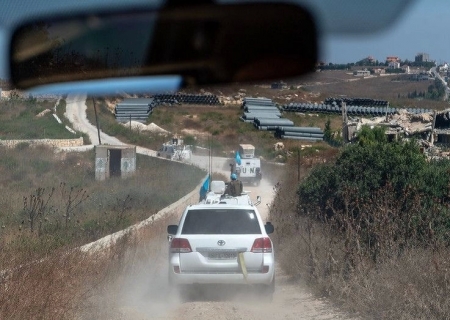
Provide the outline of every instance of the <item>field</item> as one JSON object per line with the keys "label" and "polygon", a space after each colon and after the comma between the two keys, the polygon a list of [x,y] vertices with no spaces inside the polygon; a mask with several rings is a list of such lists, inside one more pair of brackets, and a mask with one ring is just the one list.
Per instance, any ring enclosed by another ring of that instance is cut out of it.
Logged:
{"label": "field", "polygon": [[[21,146],[15,149],[3,149],[0,160],[0,244],[2,251],[0,258],[0,269],[19,263],[23,259],[28,260],[30,256],[39,256],[61,247],[80,245],[119,230],[147,218],[191,191],[205,175],[203,171],[195,167],[139,155],[137,159],[137,175],[127,179],[113,178],[106,181],[96,181],[94,177],[94,152],[75,153],[54,153],[52,149],[41,147],[34,148]],[[15,259],[4,259],[7,255]]]}
{"label": "field", "polygon": [[317,101],[322,101],[328,97],[356,97],[378,99],[389,101],[392,107],[412,107],[438,109],[443,109],[447,107],[448,103],[441,101],[412,99],[408,99],[408,93],[419,92],[427,92],[428,86],[434,83],[434,80],[422,81],[415,81],[411,80],[411,75],[389,75],[366,78],[361,78],[350,75],[345,71],[325,71],[315,73],[306,77],[300,81],[293,83],[305,90],[318,95]]}

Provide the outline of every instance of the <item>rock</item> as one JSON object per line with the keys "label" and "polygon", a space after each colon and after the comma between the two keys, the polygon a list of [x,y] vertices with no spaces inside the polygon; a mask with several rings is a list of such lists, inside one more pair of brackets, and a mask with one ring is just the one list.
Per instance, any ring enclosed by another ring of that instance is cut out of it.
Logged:
{"label": "rock", "polygon": [[284,150],[285,147],[283,143],[282,142],[278,142],[274,144],[274,149],[275,151],[279,151]]}

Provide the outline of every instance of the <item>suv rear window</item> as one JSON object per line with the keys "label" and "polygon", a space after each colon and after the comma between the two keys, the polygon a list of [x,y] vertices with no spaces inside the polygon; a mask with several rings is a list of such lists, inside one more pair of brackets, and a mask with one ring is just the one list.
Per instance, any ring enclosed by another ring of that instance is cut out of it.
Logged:
{"label": "suv rear window", "polygon": [[260,226],[254,210],[236,209],[212,209],[193,210],[189,210],[186,216],[181,234],[261,234]]}

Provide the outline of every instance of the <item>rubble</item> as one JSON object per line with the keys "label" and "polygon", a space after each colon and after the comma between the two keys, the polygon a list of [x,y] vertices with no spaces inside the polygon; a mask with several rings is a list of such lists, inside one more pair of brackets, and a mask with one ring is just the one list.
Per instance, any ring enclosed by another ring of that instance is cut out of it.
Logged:
{"label": "rubble", "polygon": [[[135,121],[131,121],[131,128],[132,130],[141,132],[146,131],[162,134],[168,134],[169,132],[153,123],[146,125],[140,122]],[[121,123],[123,126],[128,127],[130,126],[130,122],[126,122],[128,123]]]}
{"label": "rubble", "polygon": [[356,132],[360,130],[364,124],[372,128],[375,126],[386,126],[387,128],[386,134],[405,134],[407,137],[418,133],[431,132],[433,123],[433,113],[414,114],[408,112],[404,109],[400,109],[398,113],[386,116],[376,117],[370,119],[362,118],[355,118],[349,122],[349,126],[356,126]]}
{"label": "rubble", "polygon": [[278,142],[273,145],[274,149],[274,151],[280,151],[285,149],[285,147],[283,143],[282,142]]}
{"label": "rubble", "polygon": [[349,119],[347,124],[349,141],[356,139],[357,132],[361,130],[362,126],[367,125],[372,128],[378,126],[386,126],[386,133],[390,139],[397,139],[413,137],[417,138],[421,148],[429,159],[449,158],[450,154],[449,150],[444,151],[442,146],[450,144],[450,109],[446,109],[442,111],[429,112],[417,114],[408,112],[406,109],[400,109],[397,113],[380,117],[375,117],[370,119],[364,118],[353,118]]}

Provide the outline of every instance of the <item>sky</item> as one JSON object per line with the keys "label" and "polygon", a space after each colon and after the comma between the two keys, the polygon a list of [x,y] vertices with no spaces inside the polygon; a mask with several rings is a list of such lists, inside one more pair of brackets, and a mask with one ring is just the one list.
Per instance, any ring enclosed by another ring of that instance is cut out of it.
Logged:
{"label": "sky", "polygon": [[340,36],[334,35],[326,37],[322,40],[322,46],[321,59],[326,62],[339,63],[346,63],[358,61],[368,56],[372,56],[380,61],[385,61],[387,56],[397,56],[401,59],[414,60],[416,54],[421,52],[428,53],[431,60],[435,60],[437,63],[450,62],[450,2],[442,0],[419,0],[412,5],[396,23],[386,30],[373,35],[355,36]]}

